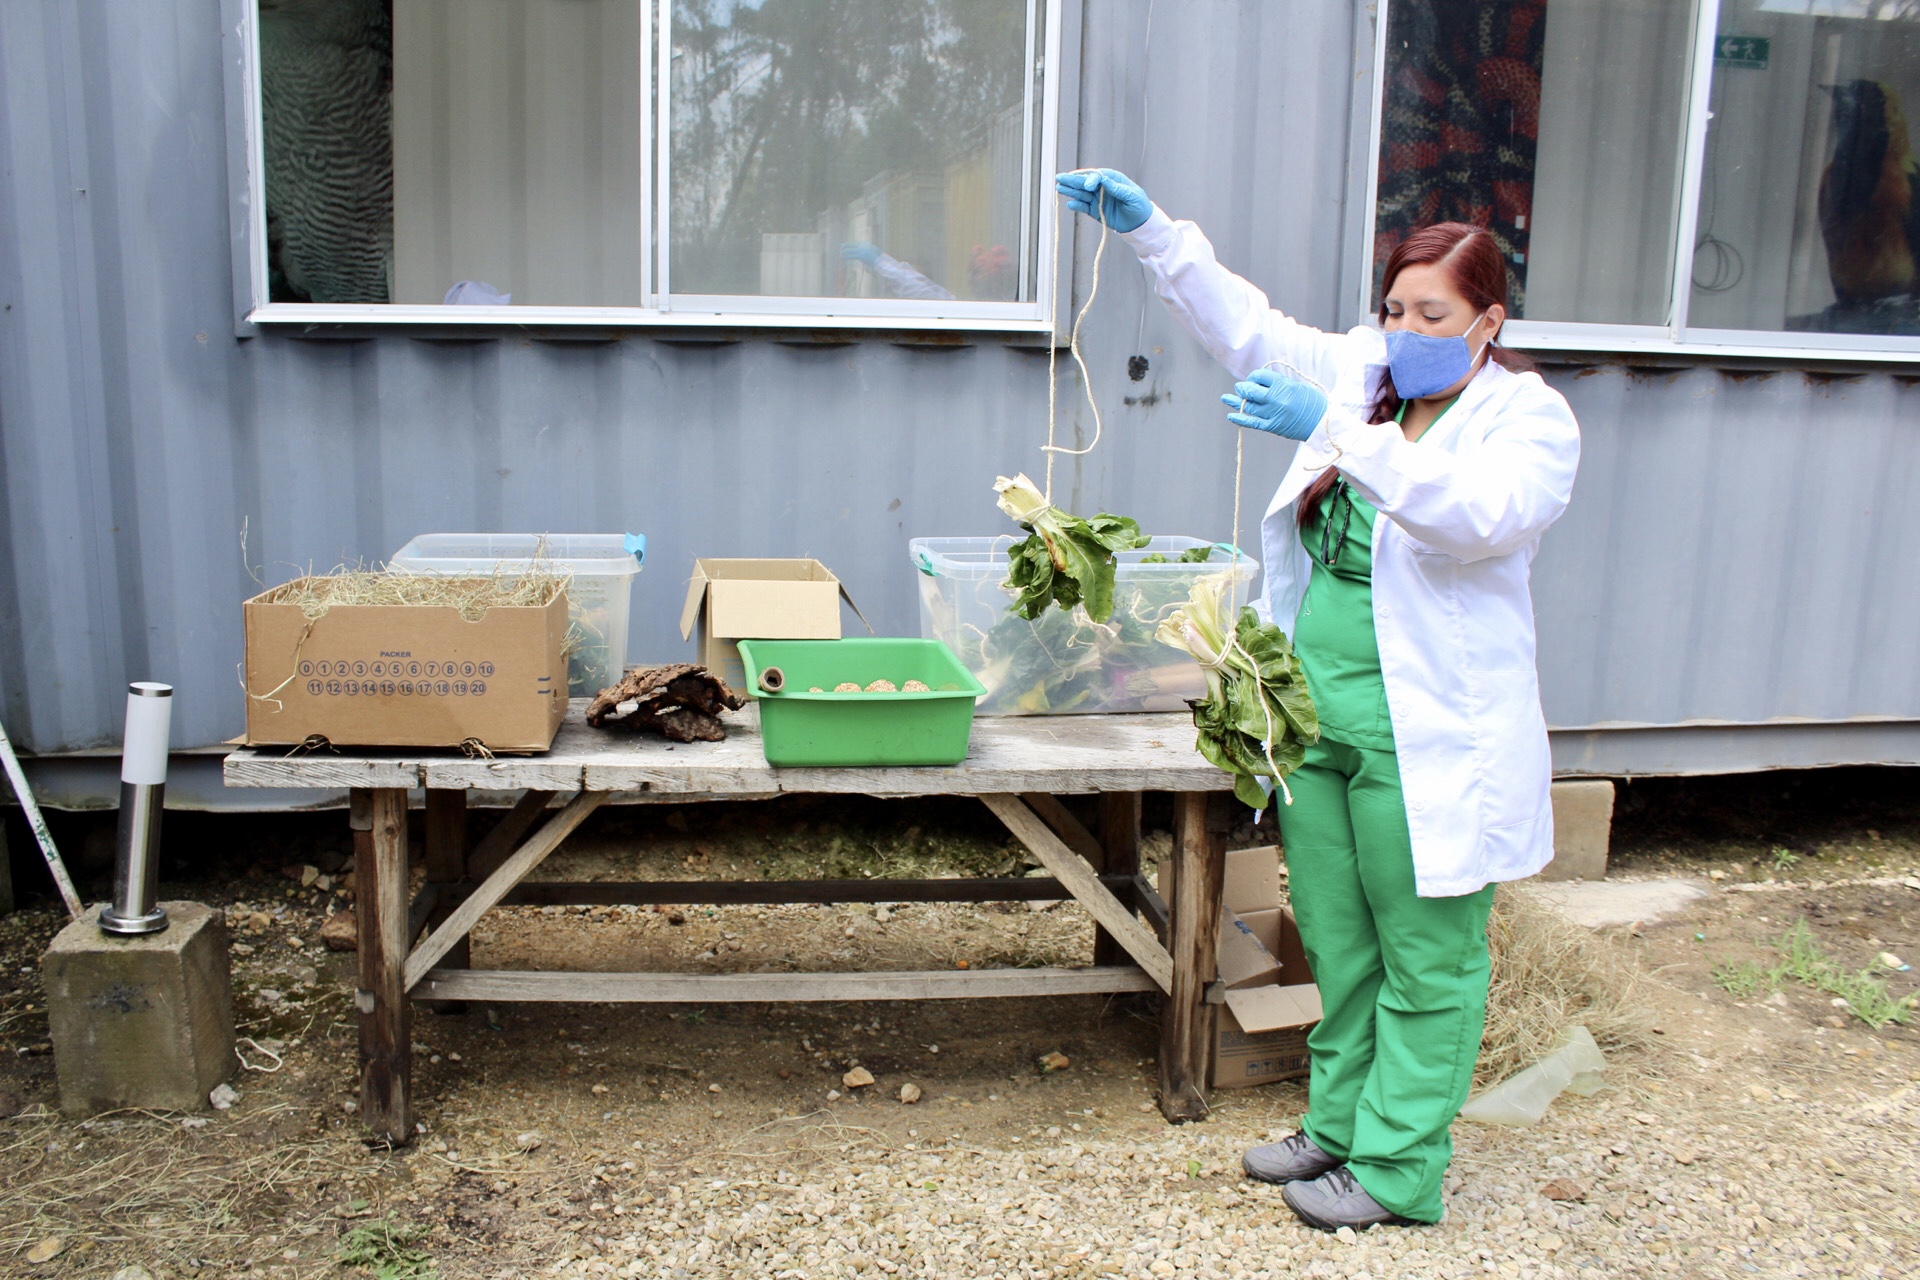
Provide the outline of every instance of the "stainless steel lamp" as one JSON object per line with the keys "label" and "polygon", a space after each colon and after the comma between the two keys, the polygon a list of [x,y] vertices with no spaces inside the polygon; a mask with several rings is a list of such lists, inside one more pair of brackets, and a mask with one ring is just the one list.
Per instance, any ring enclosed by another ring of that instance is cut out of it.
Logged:
{"label": "stainless steel lamp", "polygon": [[125,935],[153,934],[168,928],[168,915],[155,904],[173,689],[169,685],[144,681],[130,683],[124,737],[116,867],[112,903],[102,909],[98,920],[103,933]]}

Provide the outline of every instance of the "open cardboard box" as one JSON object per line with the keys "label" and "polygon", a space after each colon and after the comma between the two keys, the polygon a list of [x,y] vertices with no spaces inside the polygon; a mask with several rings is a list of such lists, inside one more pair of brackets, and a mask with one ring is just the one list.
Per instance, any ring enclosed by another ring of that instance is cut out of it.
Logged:
{"label": "open cardboard box", "polygon": [[568,599],[562,592],[542,606],[494,606],[472,622],[451,606],[335,605],[309,620],[298,604],[273,602],[278,587],[245,602],[246,745],[301,744],[317,736],[336,746],[457,748],[477,744],[496,754],[547,751],[567,711]]}
{"label": "open cardboard box", "polygon": [[[1321,1018],[1321,1005],[1292,914],[1279,903],[1279,850],[1276,845],[1229,851],[1225,856],[1221,913],[1217,946],[1217,974],[1225,991],[1225,1004],[1216,1011],[1211,1084],[1218,1088],[1248,1087],[1303,1075],[1308,1071],[1307,1034]],[[1161,884],[1165,885],[1166,863],[1161,866]]]}
{"label": "open cardboard box", "polygon": [[738,693],[748,693],[743,663],[736,645],[742,639],[838,639],[842,636],[840,602],[844,600],[871,632],[871,627],[838,579],[825,565],[814,559],[725,559],[697,558],[680,621],[683,639],[692,637],[698,629],[697,660]]}
{"label": "open cardboard box", "polygon": [[[1309,1061],[1306,1037],[1322,1016],[1321,1004],[1290,909],[1280,907],[1241,915],[1223,908],[1221,925],[1220,974],[1226,984],[1225,1005],[1216,1012],[1212,1083],[1215,1088],[1249,1087],[1307,1074]],[[1235,983],[1229,973],[1251,974]]]}

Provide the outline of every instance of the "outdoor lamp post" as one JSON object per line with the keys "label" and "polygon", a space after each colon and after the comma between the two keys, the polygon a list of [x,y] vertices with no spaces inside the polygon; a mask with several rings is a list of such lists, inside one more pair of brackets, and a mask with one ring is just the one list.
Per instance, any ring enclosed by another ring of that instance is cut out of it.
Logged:
{"label": "outdoor lamp post", "polygon": [[168,915],[155,904],[163,801],[167,772],[172,686],[144,681],[130,683],[125,724],[117,849],[113,901],[100,912],[99,927],[108,934],[135,935],[160,932],[168,927]]}

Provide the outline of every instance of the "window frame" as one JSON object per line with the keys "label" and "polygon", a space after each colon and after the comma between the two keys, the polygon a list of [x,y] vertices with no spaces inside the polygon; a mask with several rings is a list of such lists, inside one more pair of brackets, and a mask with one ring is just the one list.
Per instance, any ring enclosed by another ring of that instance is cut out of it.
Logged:
{"label": "window frame", "polygon": [[[1501,336],[1513,347],[1526,351],[1673,355],[1782,360],[1920,363],[1920,336],[1812,333],[1778,330],[1708,328],[1689,324],[1694,256],[1683,247],[1696,242],[1720,8],[1720,0],[1693,0],[1692,41],[1682,142],[1680,180],[1673,225],[1674,268],[1665,323],[1654,325],[1508,320]],[[1372,323],[1373,259],[1390,8],[1407,0],[1380,0],[1374,33],[1373,80],[1364,184],[1354,184],[1363,198],[1363,226],[1356,252],[1358,264],[1357,316],[1361,323]]]}
{"label": "window frame", "polygon": [[1056,246],[1040,222],[1046,209],[1038,198],[1045,158],[1060,154],[1061,86],[1073,78],[1061,64],[1063,15],[1078,6],[1066,0],[1026,0],[1028,66],[1040,83],[1025,100],[1023,162],[1029,177],[1022,194],[1022,269],[1032,268],[1034,297],[1026,302],[672,294],[670,265],[672,0],[639,0],[648,56],[641,60],[641,306],[632,307],[529,305],[486,306],[407,303],[295,303],[270,301],[269,283],[258,0],[222,0],[230,208],[236,335],[253,336],[271,328],[325,326],[537,327],[856,330],[1052,334],[1056,327]]}

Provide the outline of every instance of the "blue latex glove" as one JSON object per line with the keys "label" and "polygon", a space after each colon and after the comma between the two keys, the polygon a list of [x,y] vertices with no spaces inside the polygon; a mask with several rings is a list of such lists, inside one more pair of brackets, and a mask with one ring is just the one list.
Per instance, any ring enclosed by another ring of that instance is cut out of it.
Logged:
{"label": "blue latex glove", "polygon": [[1308,439],[1327,411],[1329,401],[1324,393],[1306,383],[1270,369],[1256,369],[1244,381],[1236,382],[1233,393],[1221,395],[1222,402],[1234,411],[1227,414],[1228,421],[1242,427],[1257,429],[1298,441]]}
{"label": "blue latex glove", "polygon": [[1153,206],[1143,189],[1124,174],[1109,168],[1102,168],[1056,174],[1056,192],[1067,199],[1068,209],[1095,217],[1114,231],[1124,234],[1138,229],[1151,215]]}
{"label": "blue latex glove", "polygon": [[842,244],[840,252],[843,260],[861,262],[870,269],[875,266],[880,256],[879,248],[868,241],[855,241]]}

